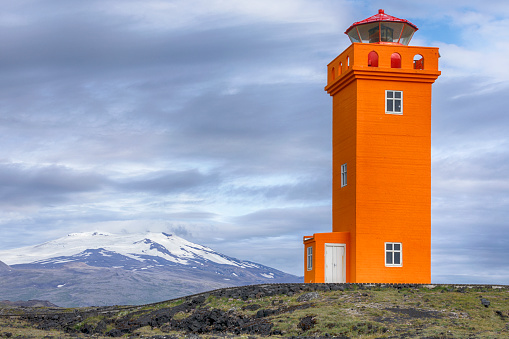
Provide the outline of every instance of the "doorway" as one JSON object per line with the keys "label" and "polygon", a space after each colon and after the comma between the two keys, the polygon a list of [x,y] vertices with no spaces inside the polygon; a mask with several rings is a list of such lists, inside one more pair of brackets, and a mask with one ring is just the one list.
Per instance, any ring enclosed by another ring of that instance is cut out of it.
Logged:
{"label": "doorway", "polygon": [[325,283],[346,283],[346,244],[340,244],[326,243],[325,246]]}

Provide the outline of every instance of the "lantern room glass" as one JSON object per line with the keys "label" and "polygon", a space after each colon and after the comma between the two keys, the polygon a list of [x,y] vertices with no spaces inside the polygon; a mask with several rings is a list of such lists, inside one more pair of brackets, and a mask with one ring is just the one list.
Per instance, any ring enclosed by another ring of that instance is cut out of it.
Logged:
{"label": "lantern room glass", "polygon": [[377,36],[378,35],[377,31],[379,27],[379,23],[375,21],[375,23],[360,25],[356,27],[359,33],[361,40],[362,43],[368,43],[372,42],[370,38],[370,34],[374,34],[372,33],[375,32]]}
{"label": "lantern room glass", "polygon": [[400,43],[404,45],[408,45],[412,37],[416,30],[410,26],[405,24],[403,30],[402,35],[401,33]]}
{"label": "lantern room glass", "polygon": [[352,43],[356,43],[360,42],[359,34],[356,27],[354,27],[348,32],[348,36],[350,39]]}
{"label": "lantern room glass", "polygon": [[[402,32],[405,25],[404,23],[396,22],[381,22],[381,28],[382,26],[381,34],[382,32],[381,39],[382,42],[386,42],[401,43],[400,40],[401,32]],[[387,35],[385,41],[383,36],[384,32],[384,27],[386,32],[391,32],[391,40],[389,40],[389,36]]]}
{"label": "lantern room glass", "polygon": [[362,42],[363,43],[390,43],[408,45],[416,29],[405,23],[399,22],[371,22],[373,23],[364,24],[353,27],[347,34],[349,37],[352,43]]}

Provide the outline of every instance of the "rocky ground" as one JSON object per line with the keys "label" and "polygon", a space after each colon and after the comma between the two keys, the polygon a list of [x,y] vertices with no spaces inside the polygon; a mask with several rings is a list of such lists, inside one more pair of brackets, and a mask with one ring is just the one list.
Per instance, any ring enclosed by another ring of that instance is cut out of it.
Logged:
{"label": "rocky ground", "polygon": [[67,309],[49,307],[3,306],[0,310],[0,336],[9,337],[83,338],[87,337],[172,338],[217,338],[234,337],[257,338],[261,336],[313,338],[481,338],[509,338],[509,286],[420,285],[340,284],[266,284],[222,289],[155,304],[134,307],[126,306],[94,307]]}

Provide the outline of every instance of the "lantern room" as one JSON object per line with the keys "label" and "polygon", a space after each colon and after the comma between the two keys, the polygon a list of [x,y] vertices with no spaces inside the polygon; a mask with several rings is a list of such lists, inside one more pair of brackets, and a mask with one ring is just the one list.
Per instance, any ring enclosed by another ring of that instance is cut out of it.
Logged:
{"label": "lantern room", "polygon": [[353,43],[368,43],[385,44],[408,45],[413,35],[418,28],[407,20],[401,19],[385,14],[383,9],[380,9],[378,13],[364,20],[352,24],[345,32]]}

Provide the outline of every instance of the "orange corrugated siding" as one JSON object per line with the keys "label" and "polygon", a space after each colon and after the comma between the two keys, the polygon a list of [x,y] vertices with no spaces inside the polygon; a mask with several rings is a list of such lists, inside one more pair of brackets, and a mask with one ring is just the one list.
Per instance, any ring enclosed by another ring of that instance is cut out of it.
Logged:
{"label": "orange corrugated siding", "polygon": [[[359,98],[371,98],[375,100],[359,100],[357,114],[357,146],[356,150],[357,176],[357,197],[356,201],[357,217],[357,282],[430,282],[431,261],[429,249],[431,245],[430,231],[431,195],[431,108],[430,84],[426,83],[407,82],[398,78],[394,80],[379,81],[364,79],[357,81]],[[403,243],[403,267],[385,267],[383,246],[385,241],[399,242]],[[403,91],[403,115],[385,114],[385,89]]]}
{"label": "orange corrugated siding", "polygon": [[[332,210],[333,216],[332,232],[349,232],[352,236],[350,256],[347,261],[351,276],[355,280],[356,272],[356,247],[355,243],[356,225],[356,164],[357,124],[355,114],[350,113],[357,111],[357,85],[354,81],[333,97],[333,191],[333,206]],[[341,188],[341,165],[347,163],[348,180],[345,187]]]}
{"label": "orange corrugated siding", "polygon": [[[324,233],[319,241],[332,242],[323,238],[328,236],[332,240],[334,232],[350,232],[349,255],[347,259],[348,282],[430,283],[431,277],[431,85],[438,76],[438,49],[426,47],[362,44],[353,44],[328,65],[328,84],[326,89],[333,97],[333,233]],[[385,267],[384,242],[401,242],[403,246],[403,267]],[[385,90],[403,91],[403,115],[385,114]],[[379,54],[379,67],[367,67],[367,54],[374,50]],[[345,162],[348,166],[348,186],[340,188],[341,166]],[[317,283],[323,272],[323,258],[315,256],[317,261],[314,275]],[[417,53],[424,57],[424,70],[413,69],[413,59]],[[401,57],[401,68],[390,68],[391,53],[399,53]]]}

